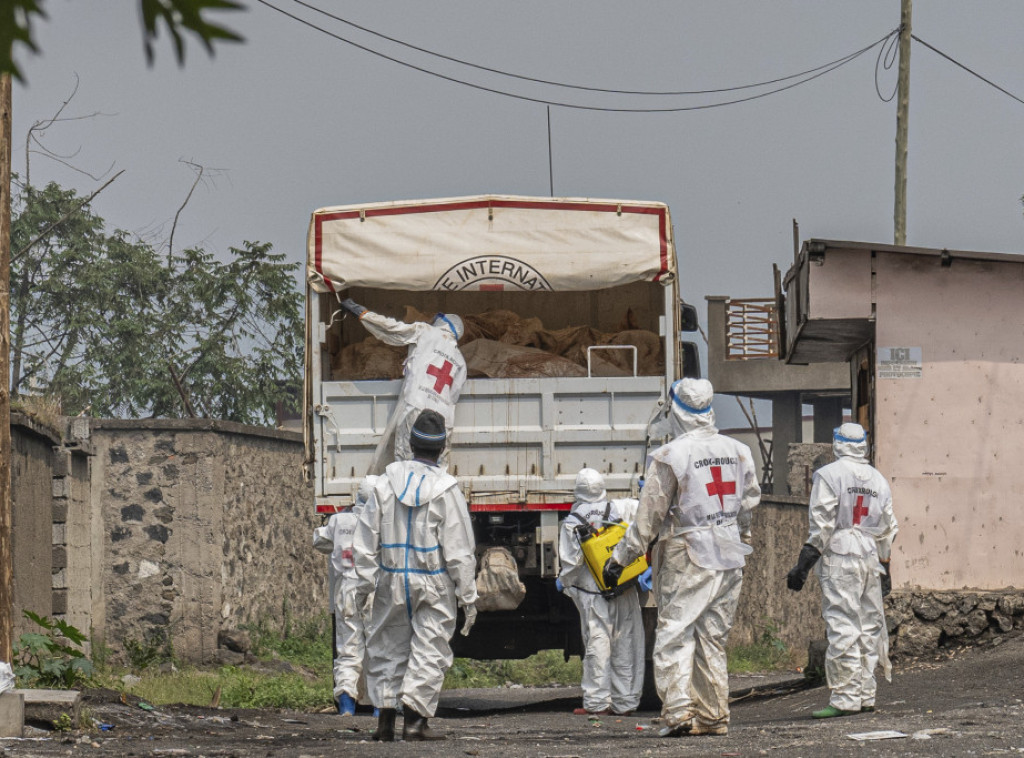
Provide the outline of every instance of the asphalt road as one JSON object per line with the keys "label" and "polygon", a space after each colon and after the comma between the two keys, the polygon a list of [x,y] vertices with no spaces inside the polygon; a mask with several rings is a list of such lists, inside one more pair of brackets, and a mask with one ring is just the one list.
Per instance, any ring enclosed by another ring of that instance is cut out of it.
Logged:
{"label": "asphalt road", "polygon": [[[0,740],[5,756],[279,756],[283,758],[312,758],[319,756],[501,756],[551,758],[632,758],[636,756],[885,756],[1024,755],[1024,636],[930,660],[897,664],[892,685],[881,682],[876,713],[822,721],[811,720],[810,712],[828,702],[825,687],[803,688],[794,677],[736,678],[730,733],[724,737],[657,738],[656,712],[594,720],[570,713],[579,702],[578,688],[462,690],[444,692],[441,711],[430,725],[449,734],[447,742],[377,744],[368,739],[375,722],[370,714],[344,718],[331,713],[163,707],[151,713],[118,701],[114,693],[92,692],[86,706],[97,719],[113,725],[111,731],[69,734],[33,732],[34,740]],[[849,736],[892,731],[906,735],[898,738],[857,741]]]}

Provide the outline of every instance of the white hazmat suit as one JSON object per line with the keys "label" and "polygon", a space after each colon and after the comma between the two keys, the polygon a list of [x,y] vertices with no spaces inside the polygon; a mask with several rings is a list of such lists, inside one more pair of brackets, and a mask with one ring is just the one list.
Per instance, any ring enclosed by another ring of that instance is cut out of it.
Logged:
{"label": "white hazmat suit", "polygon": [[427,718],[434,716],[445,673],[454,659],[449,643],[455,628],[457,605],[471,612],[476,600],[474,538],[467,505],[454,477],[441,468],[417,460],[392,462],[378,481],[358,521],[354,542],[357,582],[352,597],[356,604],[376,589],[367,635],[367,688],[375,708],[396,708],[400,701]]}
{"label": "white hazmat suit", "polygon": [[332,515],[326,524],[314,530],[314,547],[323,552],[329,552],[328,569],[330,599],[329,607],[335,621],[335,654],[333,671],[335,701],[345,692],[356,700],[364,699],[365,695],[363,672],[365,653],[365,622],[368,616],[368,600],[349,614],[345,613],[344,597],[355,588],[356,576],[353,557],[353,539],[357,520],[377,480],[377,476],[366,476],[360,484],[354,507]]}
{"label": "white hazmat suit", "polygon": [[603,597],[583,555],[575,528],[587,523],[599,529],[607,522],[632,521],[638,505],[637,501],[628,499],[608,501],[603,479],[598,471],[585,467],[577,476],[574,495],[575,501],[570,513],[562,523],[559,546],[560,571],[559,576],[566,595],[572,599],[579,613],[585,652],[582,677],[583,709],[588,712],[626,714],[635,710],[639,704],[643,685],[644,665],[644,636],[637,590],[633,586],[611,600]]}
{"label": "white hazmat suit", "polygon": [[[455,408],[467,375],[466,363],[458,347],[458,340],[463,334],[462,320],[454,314],[438,314],[433,324],[421,322],[407,323],[366,310],[360,316],[360,321],[373,336],[390,346],[410,345],[403,367],[403,382],[400,399],[388,427],[394,429],[394,460],[411,460],[413,456],[409,443],[412,427],[421,410],[428,409],[437,411],[444,419],[449,441],[454,423]],[[375,453],[371,471],[380,471],[388,458],[387,440],[390,435],[386,433]],[[441,464],[445,463],[449,445],[446,440],[446,447],[440,458]]]}
{"label": "white hazmat suit", "polygon": [[727,664],[725,646],[738,602],[745,558],[752,550],[740,537],[749,532],[750,510],[760,502],[760,491],[750,448],[717,432],[711,407],[713,387],[703,379],[683,379],[674,383],[670,392],[672,421],[677,437],[651,454],[637,516],[612,554],[613,562],[624,567],[646,551],[656,536],[660,540],[653,553],[654,586],[659,613],[654,652],[655,683],[663,705],[664,735],[726,734],[729,717]]}
{"label": "white hazmat suit", "polygon": [[[833,444],[836,461],[821,468],[814,474],[809,509],[810,528],[807,543],[822,555],[815,569],[823,595],[822,611],[828,640],[825,665],[827,682],[831,690],[830,706],[837,711],[850,712],[874,709],[876,691],[875,669],[880,662],[887,679],[891,679],[891,668],[888,657],[888,636],[885,622],[880,577],[886,572],[881,562],[888,562],[898,527],[893,510],[890,486],[882,474],[868,463],[866,434],[859,424],[846,423],[834,431]],[[816,712],[818,718],[837,714]]]}

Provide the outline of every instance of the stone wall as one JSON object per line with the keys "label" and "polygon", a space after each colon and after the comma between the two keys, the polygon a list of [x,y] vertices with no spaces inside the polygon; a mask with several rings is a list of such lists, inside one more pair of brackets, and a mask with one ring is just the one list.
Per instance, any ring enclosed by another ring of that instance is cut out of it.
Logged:
{"label": "stone wall", "polygon": [[816,470],[834,461],[834,456],[831,443],[796,443],[789,446],[788,456],[789,468],[787,478],[788,492],[794,497],[802,498],[802,502],[806,507],[811,489],[813,474]]}
{"label": "stone wall", "polygon": [[759,641],[766,631],[783,642],[800,657],[804,654],[810,641],[824,637],[824,623],[821,616],[821,595],[817,579],[812,573],[801,593],[793,593],[785,587],[786,574],[795,562],[807,534],[807,507],[805,501],[797,497],[769,496],[762,497],[762,503],[753,512],[752,532],[754,552],[748,557],[741,594],[733,629],[730,636],[730,644],[748,644]]}
{"label": "stone wall", "polygon": [[896,591],[886,599],[886,619],[894,657],[914,657],[930,655],[945,647],[982,644],[987,642],[998,643],[1004,635],[1020,633],[1024,628],[1024,591],[1010,590],[997,592],[959,591],[917,591]]}
{"label": "stone wall", "polygon": [[[20,609],[62,617],[122,655],[125,640],[171,645],[180,660],[205,661],[217,658],[218,632],[261,621],[283,627],[286,616],[305,618],[326,609],[324,557],[311,548],[311,530],[320,523],[312,508],[312,492],[301,480],[302,442],[298,434],[206,420],[114,421],[68,419],[64,430],[52,430],[21,416],[12,418],[12,473],[15,635],[31,630]],[[801,655],[810,641],[824,638],[819,587],[813,573],[801,593],[787,591],[784,577],[795,561],[807,532],[806,493],[793,497],[766,496],[753,514],[754,553],[749,557],[731,644],[758,642],[766,631]],[[1024,630],[1024,591],[1010,589],[999,592],[910,590],[895,592],[887,601],[887,618],[895,656],[926,656],[943,647],[992,641]],[[808,468],[822,465],[823,446],[801,445],[791,470],[799,474],[802,454]]]}
{"label": "stone wall", "polygon": [[218,632],[263,620],[281,626],[287,614],[303,618],[326,608],[323,557],[311,548],[311,531],[319,522],[312,508],[312,495],[301,477],[302,435],[224,422],[201,420],[93,421],[92,436],[96,454],[93,499],[103,516],[105,547],[103,589],[106,599],[105,643],[118,653],[127,640],[153,645],[171,644],[178,659],[204,662],[216,658]]}

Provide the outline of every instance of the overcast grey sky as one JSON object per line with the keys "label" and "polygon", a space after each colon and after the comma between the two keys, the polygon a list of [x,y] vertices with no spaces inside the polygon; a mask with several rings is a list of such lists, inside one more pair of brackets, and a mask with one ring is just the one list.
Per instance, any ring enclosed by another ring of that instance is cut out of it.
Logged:
{"label": "overcast grey sky", "polygon": [[[31,123],[51,115],[81,77],[78,93],[65,115],[107,114],[56,126],[46,143],[81,168],[100,175],[112,164],[126,173],[96,200],[95,210],[114,226],[164,238],[193,178],[179,158],[224,171],[196,193],[178,228],[175,247],[200,243],[218,251],[246,240],[268,241],[295,261],[302,260],[309,214],[317,207],[358,202],[493,193],[548,195],[549,191],[546,107],[446,82],[361,51],[249,0],[247,12],[219,16],[247,39],[243,45],[221,45],[212,59],[190,38],[185,68],[177,67],[166,35],[158,41],[155,67],[145,66],[136,2],[49,0],[50,19],[36,29],[42,55],[18,54],[28,83],[14,88],[15,171],[24,172],[24,136]],[[681,265],[683,295],[705,314],[704,295],[767,296],[772,292],[771,264],[787,267],[792,255],[792,218],[799,220],[801,236],[892,242],[895,105],[875,94],[876,49],[803,86],[744,104],[678,113],[610,113],[551,108],[555,195],[667,201],[672,211]],[[639,90],[700,90],[748,84],[810,69],[867,46],[899,25],[899,0],[737,2],[726,0],[651,2],[464,1],[352,3],[311,0],[348,20],[421,47],[520,75],[603,88]],[[1024,107],[915,43],[911,57],[908,244],[1024,253],[1024,225],[1019,198],[1024,192]],[[1024,99],[1024,2],[917,1],[913,33]],[[507,79],[414,53],[304,9],[292,0],[269,1],[354,41],[449,76],[531,97],[612,107],[675,107],[710,103],[736,95],[659,98],[577,92]],[[87,193],[100,184],[35,155],[31,175],[35,185],[52,179]],[[895,88],[895,68],[880,73],[879,86],[887,96]]]}

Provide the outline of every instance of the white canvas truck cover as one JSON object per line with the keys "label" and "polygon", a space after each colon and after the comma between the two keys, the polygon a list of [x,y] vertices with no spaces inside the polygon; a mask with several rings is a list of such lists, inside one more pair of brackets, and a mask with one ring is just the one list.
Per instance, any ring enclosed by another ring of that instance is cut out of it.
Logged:
{"label": "white canvas truck cover", "polygon": [[669,208],[661,203],[618,200],[563,199],[486,195],[450,199],[422,200],[331,207],[314,211],[309,231],[307,269],[310,285],[320,293],[338,291],[354,286],[417,291],[443,290],[456,291],[517,290],[528,291],[570,291],[604,289],[639,281],[666,281],[676,273]]}

